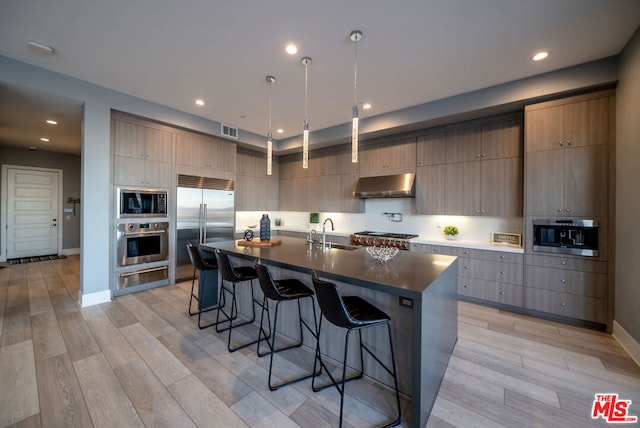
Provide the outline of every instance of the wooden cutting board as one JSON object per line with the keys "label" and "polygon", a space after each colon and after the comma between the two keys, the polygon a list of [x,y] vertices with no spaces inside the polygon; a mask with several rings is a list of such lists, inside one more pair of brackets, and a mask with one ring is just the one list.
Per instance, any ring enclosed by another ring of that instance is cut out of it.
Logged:
{"label": "wooden cutting board", "polygon": [[276,246],[281,244],[283,242],[280,240],[276,240],[262,241],[258,239],[255,239],[251,241],[241,240],[237,241],[238,246],[257,247],[271,247]]}

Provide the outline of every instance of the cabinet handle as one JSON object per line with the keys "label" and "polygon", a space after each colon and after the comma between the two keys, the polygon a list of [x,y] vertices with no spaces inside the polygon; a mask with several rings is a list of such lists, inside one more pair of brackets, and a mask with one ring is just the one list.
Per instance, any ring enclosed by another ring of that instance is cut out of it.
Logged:
{"label": "cabinet handle", "polygon": [[559,142],[559,146],[563,147],[563,143],[561,139]]}
{"label": "cabinet handle", "polygon": [[480,213],[481,212],[480,209],[476,209],[476,213]]}
{"label": "cabinet handle", "polygon": [[464,269],[468,269],[468,266],[464,266]]}
{"label": "cabinet handle", "polygon": [[571,140],[567,140],[566,143],[568,146],[571,146],[572,144]]}
{"label": "cabinet handle", "polygon": [[564,284],[566,283],[566,280],[564,279],[563,278],[560,282]]}
{"label": "cabinet handle", "polygon": [[506,273],[503,271],[502,271],[499,273],[503,275]]}
{"label": "cabinet handle", "polygon": [[566,263],[567,262],[563,261],[562,260],[561,265],[565,266],[563,265],[566,265]]}
{"label": "cabinet handle", "polygon": [[465,256],[466,255],[469,255],[469,252],[468,251],[464,251]]}
{"label": "cabinet handle", "polygon": [[506,292],[502,291],[501,290],[500,295],[504,295],[505,293]]}
{"label": "cabinet handle", "polygon": [[558,212],[562,212],[563,211],[562,208],[558,208],[557,210]]}
{"label": "cabinet handle", "polygon": [[468,288],[468,285],[464,284],[466,285],[463,285],[464,288]]}
{"label": "cabinet handle", "polygon": [[481,157],[484,157],[482,158],[486,157],[486,154],[485,153],[482,153]]}
{"label": "cabinet handle", "polygon": [[476,154],[476,158],[478,159],[482,156],[480,154]]}
{"label": "cabinet handle", "polygon": [[566,303],[565,302],[561,302],[561,306],[564,307],[566,306]]}
{"label": "cabinet handle", "polygon": [[564,211],[569,212],[572,210],[569,208],[568,208]]}
{"label": "cabinet handle", "polygon": [[503,255],[501,255],[500,258],[503,259],[506,257]]}

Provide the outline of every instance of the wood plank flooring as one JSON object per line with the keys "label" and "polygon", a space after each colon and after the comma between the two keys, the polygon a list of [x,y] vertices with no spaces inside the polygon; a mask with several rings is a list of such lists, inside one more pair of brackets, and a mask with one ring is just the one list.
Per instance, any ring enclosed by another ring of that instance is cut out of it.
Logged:
{"label": "wood plank flooring", "polygon": [[[120,297],[111,302],[83,309],[78,307],[79,258],[75,255],[66,259],[0,267],[0,426],[89,427],[93,426],[242,427],[246,426],[315,427],[337,426],[340,398],[333,388],[314,394],[307,381],[270,392],[266,384],[269,358],[258,358],[253,347],[231,354],[226,351],[226,336],[211,329],[199,330],[187,313],[190,283],[178,284]],[[595,427],[608,425],[601,419],[592,421],[590,414],[595,392],[617,392],[622,399],[631,400],[630,414],[640,416],[640,370],[610,335],[461,302],[459,306],[459,338],[427,427]],[[379,426],[393,416],[393,397],[387,390],[364,379],[348,385],[345,406],[345,427]],[[313,356],[295,349],[276,356],[274,373],[302,373]],[[405,400],[402,426],[411,426]],[[256,329],[249,327],[244,333],[252,336]]]}

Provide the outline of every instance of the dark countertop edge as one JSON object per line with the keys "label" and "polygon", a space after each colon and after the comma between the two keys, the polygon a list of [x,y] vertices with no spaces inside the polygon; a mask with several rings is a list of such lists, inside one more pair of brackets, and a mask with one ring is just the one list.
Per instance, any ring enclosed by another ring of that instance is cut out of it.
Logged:
{"label": "dark countertop edge", "polygon": [[[268,258],[262,257],[266,264],[310,275],[314,269],[322,279],[333,280],[360,286],[389,294],[415,299],[420,297],[428,288],[429,284],[425,285],[424,290],[418,291],[409,289],[362,279],[351,276],[342,275],[320,269],[316,269],[305,267],[290,263],[272,260]],[[249,260],[254,260],[258,257],[254,255],[246,254],[237,248],[237,240],[231,241],[224,241],[213,243],[202,244],[205,249],[233,245],[233,251],[226,248],[219,248],[224,252],[232,256]],[[457,256],[443,256],[453,258],[452,262],[445,270],[451,268],[451,265],[457,265]],[[298,238],[283,237],[289,240],[294,240],[305,241]],[[429,258],[430,254],[421,253],[413,253],[423,255]],[[365,251],[363,249],[354,251]]]}

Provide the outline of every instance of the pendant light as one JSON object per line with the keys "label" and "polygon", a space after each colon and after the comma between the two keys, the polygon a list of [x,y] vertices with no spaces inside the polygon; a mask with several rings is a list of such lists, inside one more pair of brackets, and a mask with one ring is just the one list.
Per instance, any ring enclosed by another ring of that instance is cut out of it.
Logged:
{"label": "pendant light", "polygon": [[276,80],[273,75],[266,76],[266,80],[269,84],[269,92],[268,115],[268,123],[267,146],[267,175],[272,175],[272,149],[272,110],[272,87]]}
{"label": "pendant light", "polygon": [[308,142],[309,134],[308,107],[308,66],[312,63],[312,58],[304,56],[301,61],[305,68],[305,91],[304,102],[305,118],[303,124],[303,168],[306,169],[308,168],[308,160],[309,140]]}
{"label": "pendant light", "polygon": [[350,35],[350,39],[354,42],[355,47],[354,64],[354,104],[352,110],[352,163],[358,163],[358,139],[359,127],[357,91],[357,44],[362,38],[363,33],[359,30],[353,30]]}

